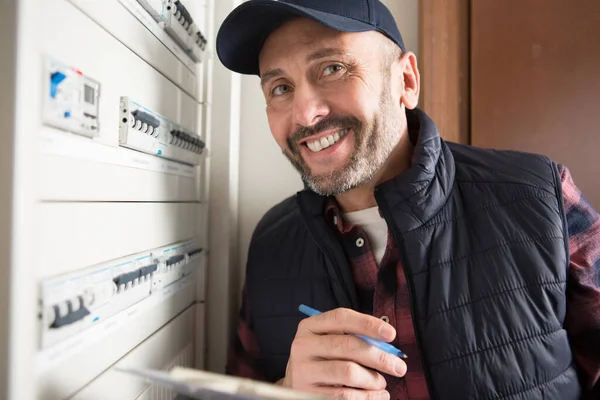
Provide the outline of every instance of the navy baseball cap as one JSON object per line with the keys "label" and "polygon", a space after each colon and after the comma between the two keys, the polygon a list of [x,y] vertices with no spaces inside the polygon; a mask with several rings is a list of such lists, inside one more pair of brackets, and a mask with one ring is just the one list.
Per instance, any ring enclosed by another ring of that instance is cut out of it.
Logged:
{"label": "navy baseball cap", "polygon": [[235,72],[243,74],[259,75],[259,54],[268,35],[285,22],[297,17],[306,17],[333,29],[344,32],[378,31],[386,36],[395,43],[405,52],[404,43],[395,21],[389,9],[378,0],[250,0],[235,8],[224,21],[219,30],[216,42],[217,55],[225,67]]}

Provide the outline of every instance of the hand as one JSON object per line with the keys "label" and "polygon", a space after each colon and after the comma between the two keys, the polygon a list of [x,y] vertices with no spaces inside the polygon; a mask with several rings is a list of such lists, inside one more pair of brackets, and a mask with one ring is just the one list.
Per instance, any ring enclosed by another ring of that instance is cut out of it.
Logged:
{"label": "hand", "polygon": [[291,347],[291,351],[286,370],[286,375],[280,383],[284,386],[303,391],[323,394],[346,399],[389,399],[389,394],[386,390],[386,381],[379,372],[399,377],[405,376],[407,366],[402,359],[384,352],[356,337],[343,333],[360,334],[390,342],[395,338],[396,332],[392,326],[378,318],[348,309],[339,308],[301,321]]}

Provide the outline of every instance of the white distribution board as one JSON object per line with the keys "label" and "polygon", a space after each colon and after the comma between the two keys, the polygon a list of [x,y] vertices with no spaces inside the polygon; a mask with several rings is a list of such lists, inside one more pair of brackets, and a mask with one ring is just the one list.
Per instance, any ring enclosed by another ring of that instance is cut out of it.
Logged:
{"label": "white distribution board", "polygon": [[[1,182],[3,193],[16,193],[10,238],[1,237],[2,249],[11,248],[12,263],[4,268],[11,282],[8,327],[12,337],[1,350],[10,355],[1,382],[0,391],[8,400],[41,399],[165,400],[176,396],[115,371],[115,367],[169,369],[175,366],[204,367],[207,263],[208,171],[210,133],[207,129],[211,99],[213,23],[213,0],[9,0],[11,12],[0,20],[4,24],[2,44],[13,42],[6,52],[15,68],[9,72],[17,84],[13,101],[21,108],[14,122],[14,149],[10,150],[15,182]],[[33,115],[22,114],[25,108]],[[160,10],[158,17],[151,10]]]}

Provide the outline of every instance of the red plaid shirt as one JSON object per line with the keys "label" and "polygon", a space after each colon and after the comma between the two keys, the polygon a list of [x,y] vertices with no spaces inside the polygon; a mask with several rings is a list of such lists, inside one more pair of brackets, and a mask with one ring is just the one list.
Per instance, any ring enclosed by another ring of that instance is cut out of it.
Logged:
{"label": "red plaid shirt", "polygon": [[[324,215],[340,233],[340,239],[348,255],[355,283],[361,311],[386,319],[396,328],[397,334],[394,344],[408,355],[408,369],[404,380],[386,376],[391,399],[402,400],[421,400],[430,399],[423,371],[412,322],[408,289],[397,249],[389,233],[385,253],[378,268],[373,255],[367,236],[360,226],[353,226],[343,222],[337,202],[332,197],[326,204]],[[600,393],[600,217],[587,201],[574,183],[568,170],[561,166],[560,171],[569,234],[570,258],[567,293],[567,311],[565,325],[579,370],[585,394]],[[249,300],[244,289],[236,344],[229,357],[227,370],[230,374],[263,381],[257,362],[260,357],[258,342],[253,330]],[[356,241],[359,237],[364,239],[364,244],[357,252]]]}

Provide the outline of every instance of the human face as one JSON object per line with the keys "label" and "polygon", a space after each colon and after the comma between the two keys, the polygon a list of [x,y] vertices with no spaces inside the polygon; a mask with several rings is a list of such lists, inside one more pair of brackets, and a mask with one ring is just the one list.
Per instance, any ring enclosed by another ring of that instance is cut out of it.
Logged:
{"label": "human face", "polygon": [[267,103],[267,114],[272,134],[284,153],[312,190],[323,195],[336,195],[365,184],[370,181],[385,162],[401,137],[406,122],[400,100],[402,84],[392,85],[392,79],[397,76],[389,65],[394,63],[384,51],[386,38],[376,32],[347,33],[339,32],[307,19],[295,19],[281,26],[267,38],[260,55],[261,84]]}

